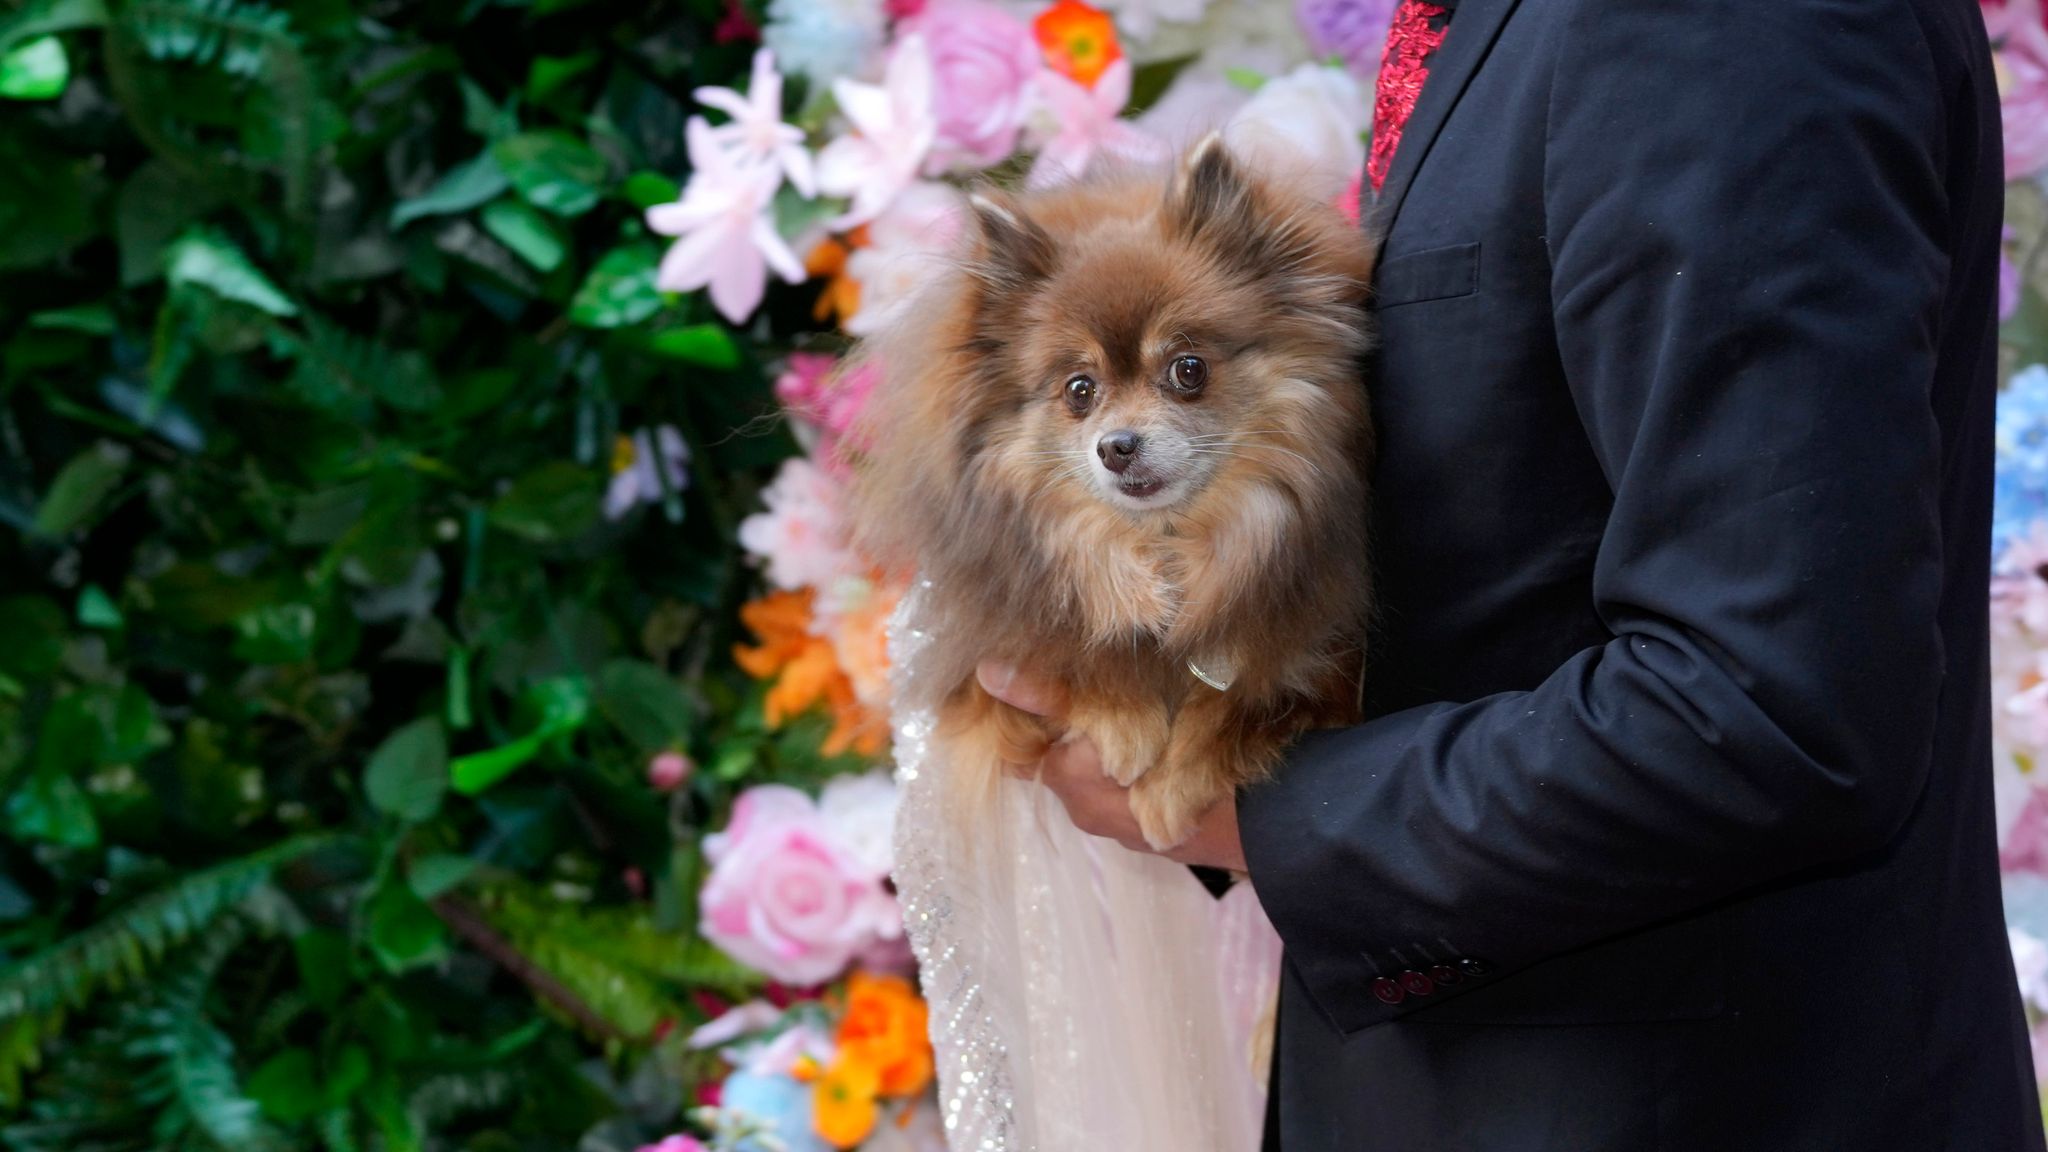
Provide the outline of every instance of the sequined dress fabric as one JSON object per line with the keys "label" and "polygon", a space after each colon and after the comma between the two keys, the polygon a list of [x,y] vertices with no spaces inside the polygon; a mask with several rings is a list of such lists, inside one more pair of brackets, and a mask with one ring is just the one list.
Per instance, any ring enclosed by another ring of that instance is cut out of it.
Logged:
{"label": "sequined dress fabric", "polygon": [[895,880],[930,1011],[944,1127],[953,1152],[1254,1152],[1259,1143],[1270,1010],[1278,978],[1279,942],[1248,890],[1216,902],[1183,867],[1087,837],[1072,828],[1047,791],[1029,782],[1004,780],[992,826],[962,830],[962,814],[949,811],[942,748],[932,740],[933,699],[917,677],[918,653],[931,639],[917,628],[920,593],[912,592],[891,623],[891,661],[896,677],[895,754],[901,801],[897,820]]}

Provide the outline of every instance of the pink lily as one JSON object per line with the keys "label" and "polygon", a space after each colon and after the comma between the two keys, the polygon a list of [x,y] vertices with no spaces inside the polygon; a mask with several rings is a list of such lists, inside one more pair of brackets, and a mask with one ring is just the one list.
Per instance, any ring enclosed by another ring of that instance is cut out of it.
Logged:
{"label": "pink lily", "polygon": [[1128,59],[1119,59],[1103,72],[1091,90],[1052,70],[1041,72],[1038,82],[1042,107],[1051,113],[1057,128],[1042,146],[1028,178],[1029,187],[1040,188],[1081,177],[1095,156],[1104,153],[1135,162],[1153,162],[1165,158],[1165,144],[1119,116],[1130,97],[1133,75]]}
{"label": "pink lily", "polygon": [[804,145],[804,131],[782,120],[783,78],[776,69],[773,51],[763,48],[753,58],[750,84],[745,95],[726,87],[701,87],[693,93],[699,102],[728,114],[730,123],[711,129],[712,138],[734,156],[740,167],[765,166],[779,169],[806,199],[817,195],[811,155]]}
{"label": "pink lily", "polygon": [[708,286],[713,306],[729,321],[740,324],[761,304],[770,268],[791,284],[806,278],[803,264],[776,230],[769,210],[781,175],[772,169],[742,166],[716,143],[711,126],[701,117],[693,117],[686,126],[689,154],[695,170],[679,201],[647,209],[646,222],[658,234],[677,237],[657,269],[656,284],[661,290],[684,292]]}
{"label": "pink lily", "polygon": [[826,193],[850,197],[849,209],[833,226],[847,229],[879,216],[905,187],[915,180],[937,134],[937,120],[932,107],[933,69],[923,37],[913,34],[905,37],[889,60],[882,85],[863,84],[842,78],[834,81],[833,90],[840,109],[855,131],[828,144],[818,157],[818,184]]}

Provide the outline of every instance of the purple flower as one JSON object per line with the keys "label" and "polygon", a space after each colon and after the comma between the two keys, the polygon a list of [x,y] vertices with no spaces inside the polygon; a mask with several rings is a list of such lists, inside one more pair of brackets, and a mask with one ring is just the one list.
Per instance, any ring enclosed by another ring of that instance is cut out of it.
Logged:
{"label": "purple flower", "polygon": [[1369,78],[1375,75],[1397,0],[1294,0],[1297,21],[1313,52],[1320,56],[1338,55],[1355,77]]}

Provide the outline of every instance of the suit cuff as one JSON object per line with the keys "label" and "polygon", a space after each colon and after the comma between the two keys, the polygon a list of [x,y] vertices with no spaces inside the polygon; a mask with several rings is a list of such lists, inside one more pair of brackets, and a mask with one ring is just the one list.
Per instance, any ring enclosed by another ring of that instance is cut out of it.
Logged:
{"label": "suit cuff", "polygon": [[[1321,1013],[1339,1032],[1352,1032],[1409,1014],[1495,982],[1502,969],[1485,951],[1467,951],[1452,925],[1426,923],[1428,917],[1378,880],[1392,864],[1371,854],[1399,843],[1398,819],[1389,811],[1395,793],[1384,782],[1436,706],[1399,713],[1355,728],[1307,733],[1295,746],[1272,778],[1242,790],[1238,797],[1239,830],[1251,883],[1284,944],[1286,961]],[[1411,756],[1405,770],[1428,771]],[[1378,825],[1389,825],[1388,835],[1375,834]]]}

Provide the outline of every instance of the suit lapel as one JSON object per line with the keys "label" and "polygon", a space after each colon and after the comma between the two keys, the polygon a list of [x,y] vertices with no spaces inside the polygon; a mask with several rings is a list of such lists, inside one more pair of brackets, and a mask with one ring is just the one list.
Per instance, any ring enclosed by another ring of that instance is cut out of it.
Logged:
{"label": "suit lapel", "polygon": [[1371,216],[1382,242],[1391,229],[1412,181],[1471,78],[1485,58],[1517,0],[1459,0],[1441,47],[1428,63],[1428,77],[1403,132],[1385,183],[1374,203]]}

